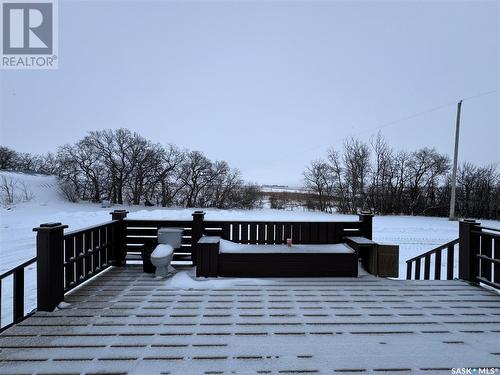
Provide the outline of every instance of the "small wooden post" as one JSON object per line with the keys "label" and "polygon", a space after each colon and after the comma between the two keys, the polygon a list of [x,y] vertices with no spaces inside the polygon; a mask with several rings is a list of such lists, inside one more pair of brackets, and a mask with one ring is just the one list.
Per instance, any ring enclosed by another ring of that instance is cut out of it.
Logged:
{"label": "small wooden post", "polygon": [[476,282],[476,276],[478,276],[477,268],[478,262],[476,258],[476,252],[479,251],[478,236],[471,233],[472,230],[478,230],[481,223],[479,223],[474,220],[466,219],[459,222],[459,279],[466,280],[472,282]]}
{"label": "small wooden post", "polygon": [[191,248],[191,258],[194,264],[196,261],[196,253],[197,244],[199,240],[203,235],[204,227],[204,218],[205,212],[201,211],[195,211],[192,215],[193,219],[192,229]]}
{"label": "small wooden post", "polygon": [[211,237],[205,236],[197,243],[197,247],[196,266],[196,277],[218,277],[218,259],[220,243],[220,237]]}
{"label": "small wooden post", "polygon": [[360,220],[362,224],[362,235],[367,238],[371,240],[372,238],[372,227],[373,217],[374,215],[369,211],[363,211],[358,215]]}
{"label": "small wooden post", "polygon": [[112,244],[112,255],[113,265],[118,266],[126,266],[126,224],[124,220],[129,212],[123,209],[121,210],[115,210],[110,212],[113,221],[117,221],[113,226],[111,238]]}
{"label": "small wooden post", "polygon": [[63,252],[64,246],[63,242],[64,230],[69,226],[59,223],[45,223],[33,229],[37,234],[37,311],[53,311],[58,304],[64,300],[64,256]]}

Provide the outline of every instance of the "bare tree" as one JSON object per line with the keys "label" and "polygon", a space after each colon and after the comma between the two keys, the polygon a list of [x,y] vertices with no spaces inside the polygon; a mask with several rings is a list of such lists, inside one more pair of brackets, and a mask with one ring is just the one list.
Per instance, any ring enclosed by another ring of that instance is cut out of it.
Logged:
{"label": "bare tree", "polygon": [[157,183],[159,186],[159,198],[161,206],[164,207],[173,203],[175,198],[185,185],[177,183],[178,179],[175,177],[179,175],[179,169],[181,168],[181,164],[185,161],[187,153],[178,149],[175,145],[167,145],[169,146],[165,149],[160,150],[160,162],[155,170]]}
{"label": "bare tree", "polygon": [[20,200],[24,202],[28,202],[32,200],[34,197],[34,193],[29,189],[27,185],[24,181],[20,181],[18,185],[19,185],[20,197],[19,195]]}
{"label": "bare tree", "polygon": [[368,189],[368,197],[369,205],[377,213],[381,213],[387,210],[386,206],[387,202],[388,191],[390,184],[391,169],[393,161],[393,155],[392,150],[380,132],[378,132],[375,138],[370,139],[370,143],[374,156],[374,165],[371,172],[371,183]]}
{"label": "bare tree", "polygon": [[344,140],[344,148],[343,159],[345,171],[345,180],[349,190],[350,212],[355,213],[361,208],[363,208],[365,201],[367,177],[370,169],[370,152],[368,146],[359,140],[352,138]]}
{"label": "bare tree", "polygon": [[328,163],[323,160],[319,159],[311,162],[303,174],[306,188],[316,194],[318,199],[318,209],[321,211],[331,211],[332,207],[330,203],[332,198],[334,179],[332,168]]}
{"label": "bare tree", "polygon": [[410,176],[408,183],[409,193],[409,208],[411,214],[422,213],[427,205],[429,204],[428,200],[433,201],[434,194],[440,178],[444,177],[450,168],[450,162],[448,157],[439,153],[434,149],[424,148],[412,153],[408,165]]}
{"label": "bare tree", "polygon": [[7,205],[9,205],[15,203],[15,195],[16,189],[18,185],[17,181],[11,178],[7,178],[6,176],[1,176],[0,185],[0,193],[1,193],[0,197],[2,201],[2,204]]}

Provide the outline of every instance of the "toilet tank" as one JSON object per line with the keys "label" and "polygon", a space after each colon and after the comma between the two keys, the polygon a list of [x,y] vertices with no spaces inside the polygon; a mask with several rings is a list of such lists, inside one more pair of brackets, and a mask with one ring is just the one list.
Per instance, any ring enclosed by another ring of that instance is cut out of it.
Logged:
{"label": "toilet tank", "polygon": [[183,228],[176,228],[172,227],[168,228],[158,228],[158,244],[167,244],[171,245],[175,249],[179,248],[181,247]]}

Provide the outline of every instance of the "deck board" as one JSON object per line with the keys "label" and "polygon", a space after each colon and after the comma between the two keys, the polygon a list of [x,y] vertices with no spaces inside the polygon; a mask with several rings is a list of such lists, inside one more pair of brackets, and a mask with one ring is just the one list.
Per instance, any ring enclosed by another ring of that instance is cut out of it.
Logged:
{"label": "deck board", "polygon": [[261,374],[354,373],[450,373],[453,367],[500,367],[500,297],[496,294],[460,281],[415,281],[380,279],[372,277],[321,279],[266,279],[200,282],[198,286],[185,289],[173,288],[133,267],[113,268],[66,296],[69,307],[50,313],[40,312],[0,334],[0,373],[100,373],[171,374],[217,374],[250,373]]}

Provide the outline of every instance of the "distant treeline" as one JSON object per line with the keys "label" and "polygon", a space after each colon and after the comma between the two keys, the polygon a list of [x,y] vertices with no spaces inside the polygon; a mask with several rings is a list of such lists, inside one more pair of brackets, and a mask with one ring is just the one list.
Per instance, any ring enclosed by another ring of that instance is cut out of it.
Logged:
{"label": "distant treeline", "polygon": [[60,146],[56,154],[36,155],[22,153],[0,146],[0,169],[34,172],[59,176],[61,192],[71,201],[84,200],[96,202],[106,200],[120,204],[124,203],[169,206],[233,208],[252,208],[260,203],[257,185],[246,183],[237,169],[232,168],[224,161],[210,161],[202,152],[182,150],[173,145],[164,146],[150,141],[141,136],[126,129],[92,131],[77,143]]}
{"label": "distant treeline", "polygon": [[[450,158],[432,148],[423,148],[412,152],[404,151],[394,151],[380,133],[367,144],[355,138],[345,139],[342,151],[330,149],[325,159],[313,160],[303,173],[306,188],[315,193],[312,199],[309,195],[306,202],[309,208],[328,212],[355,213],[361,209],[369,209],[378,214],[398,214],[444,216],[449,214],[451,188],[451,167]],[[456,215],[460,217],[468,217],[500,219],[500,175],[497,164],[478,166],[465,162],[458,169],[457,178]]]}
{"label": "distant treeline", "polygon": [[[237,169],[232,168],[224,161],[212,161],[199,151],[182,150],[173,145],[162,146],[126,129],[93,131],[76,143],[60,146],[56,154],[35,155],[19,152],[0,146],[0,169],[58,175],[61,190],[66,198],[72,201],[84,200],[97,202],[105,200],[120,204],[124,203],[168,206],[234,208],[253,208],[261,206],[263,199],[268,199],[271,208],[290,209],[302,207],[326,212],[355,213],[365,208],[379,214],[395,214],[448,216],[451,187],[451,165],[449,157],[427,147],[412,152],[393,150],[380,133],[368,143],[353,138],[345,139],[342,150],[330,149],[325,158],[312,161],[303,174],[307,192],[261,192],[257,184],[246,183]],[[500,175],[497,164],[478,166],[465,162],[458,169],[456,215],[463,217],[500,219]]]}

